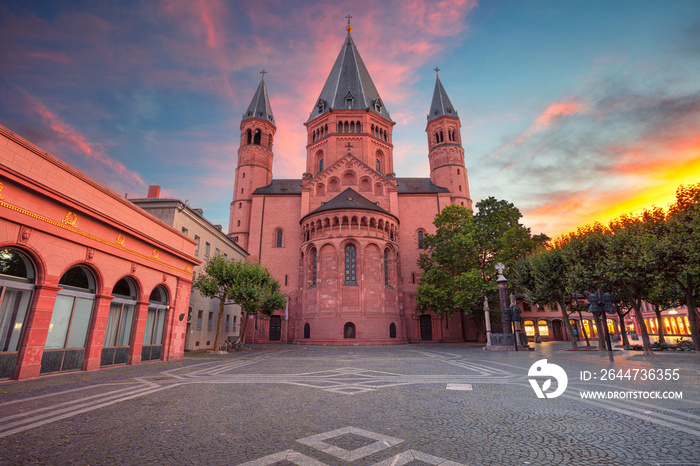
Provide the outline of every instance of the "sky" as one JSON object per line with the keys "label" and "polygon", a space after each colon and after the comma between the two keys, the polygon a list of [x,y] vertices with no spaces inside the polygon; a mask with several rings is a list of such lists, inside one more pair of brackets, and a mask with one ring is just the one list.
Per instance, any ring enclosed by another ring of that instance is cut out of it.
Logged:
{"label": "sky", "polygon": [[206,219],[227,229],[240,136],[240,121],[260,81],[263,68],[277,128],[274,146],[273,177],[299,179],[305,170],[306,121],[346,37],[347,15],[352,15],[352,36],[393,121],[394,164],[397,177],[429,177],[425,122],[435,84],[435,68],[459,116],[471,196],[475,203],[490,196],[512,202],[523,214],[522,222],[533,231],[555,237],[595,221],[603,221],[653,205],[665,207],[674,199],[677,186],[700,181],[700,1],[501,0],[273,1],[176,0],[128,1],[3,1],[0,5],[0,123],[122,195],[145,198],[149,184],[162,186],[161,196],[176,197],[203,211]]}

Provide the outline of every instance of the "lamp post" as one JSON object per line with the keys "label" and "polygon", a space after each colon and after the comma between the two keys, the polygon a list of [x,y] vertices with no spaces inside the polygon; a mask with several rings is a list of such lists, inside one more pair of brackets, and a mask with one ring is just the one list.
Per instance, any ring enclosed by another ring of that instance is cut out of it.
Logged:
{"label": "lamp post", "polygon": [[612,314],[616,312],[616,309],[614,304],[615,298],[611,293],[601,293],[601,289],[598,289],[597,293],[591,293],[587,294],[587,300],[591,303],[589,307],[590,312],[597,318],[600,317],[603,332],[608,352],[610,363],[614,362],[611,342],[609,333],[607,329],[607,321],[606,314]]}
{"label": "lamp post", "polygon": [[512,324],[512,329],[515,351],[518,351],[518,336],[520,328],[519,323],[522,319],[520,315],[521,311],[515,303],[515,299],[513,295],[511,295],[511,307],[507,307],[501,310],[504,317],[504,321],[508,326],[511,330],[511,322]]}

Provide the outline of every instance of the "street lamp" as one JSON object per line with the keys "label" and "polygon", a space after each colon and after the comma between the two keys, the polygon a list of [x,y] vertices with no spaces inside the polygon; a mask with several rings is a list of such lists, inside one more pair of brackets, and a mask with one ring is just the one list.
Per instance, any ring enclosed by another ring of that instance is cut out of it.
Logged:
{"label": "street lamp", "polygon": [[606,343],[610,362],[614,362],[610,337],[607,327],[607,323],[606,314],[614,314],[616,310],[614,303],[616,298],[610,293],[601,293],[600,289],[598,289],[597,293],[587,293],[587,299],[590,303],[589,310],[597,319],[600,318],[602,328]]}

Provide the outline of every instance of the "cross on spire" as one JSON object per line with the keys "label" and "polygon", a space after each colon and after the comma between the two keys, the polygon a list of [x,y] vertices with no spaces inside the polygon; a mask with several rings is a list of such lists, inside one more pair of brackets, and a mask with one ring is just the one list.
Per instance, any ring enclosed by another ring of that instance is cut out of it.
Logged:
{"label": "cross on spire", "polygon": [[348,22],[348,24],[346,29],[349,33],[352,29],[350,23],[350,21],[352,17],[351,15],[348,15],[344,18],[347,18]]}
{"label": "cross on spire", "polygon": [[260,72],[262,74],[262,78],[264,81],[265,74],[269,73],[264,69]]}
{"label": "cross on spire", "polygon": [[437,67],[433,70],[436,72],[436,76],[439,77],[439,71],[442,71]]}

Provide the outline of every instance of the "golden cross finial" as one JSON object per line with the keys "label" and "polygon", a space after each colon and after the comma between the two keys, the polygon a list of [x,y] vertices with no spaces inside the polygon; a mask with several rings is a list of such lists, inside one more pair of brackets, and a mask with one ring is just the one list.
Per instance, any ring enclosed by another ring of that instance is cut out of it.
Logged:
{"label": "golden cross finial", "polygon": [[437,66],[434,70],[436,73],[436,77],[439,77],[439,71],[441,71]]}
{"label": "golden cross finial", "polygon": [[350,20],[352,17],[351,15],[347,15],[346,17],[348,20],[348,24],[346,29],[349,33],[352,29],[350,24]]}
{"label": "golden cross finial", "polygon": [[264,78],[265,74],[269,73],[264,69],[260,72],[262,74],[262,78],[264,81]]}

